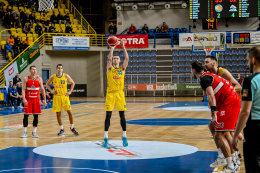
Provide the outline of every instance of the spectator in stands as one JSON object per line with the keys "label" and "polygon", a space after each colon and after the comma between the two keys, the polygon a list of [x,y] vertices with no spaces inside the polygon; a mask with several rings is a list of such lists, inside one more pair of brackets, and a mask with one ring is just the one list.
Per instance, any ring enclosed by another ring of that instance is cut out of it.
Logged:
{"label": "spectator in stands", "polygon": [[4,6],[5,5],[1,5],[0,10],[0,18],[2,19],[5,15],[6,10]]}
{"label": "spectator in stands", "polygon": [[57,22],[58,24],[58,20],[56,14],[55,16],[55,12],[53,12],[53,15],[51,17],[51,22],[56,24]]}
{"label": "spectator in stands", "polygon": [[29,0],[28,6],[32,9],[33,12],[34,10],[34,0]]}
{"label": "spectator in stands", "polygon": [[28,13],[25,14],[24,22],[26,23],[30,23],[30,18]]}
{"label": "spectator in stands", "polygon": [[21,39],[20,41],[20,36],[17,36],[14,40],[14,52],[19,52],[18,48],[20,47],[20,43]]}
{"label": "spectator in stands", "polygon": [[59,0],[54,0],[54,7],[57,8],[58,8]]}
{"label": "spectator in stands", "polygon": [[43,12],[43,14],[41,16],[41,23],[45,23],[46,24],[48,20],[48,18],[45,12]]}
{"label": "spectator in stands", "polygon": [[8,102],[7,104],[8,92],[6,91],[6,87],[2,87],[1,92],[2,93],[4,94],[3,106],[7,106]]}
{"label": "spectator in stands", "polygon": [[149,33],[149,27],[148,29],[147,24],[144,24],[144,27],[142,29],[142,33]]}
{"label": "spectator in stands", "polygon": [[30,23],[31,23],[31,27],[33,27],[33,23],[36,23],[36,19],[34,13],[33,12],[29,15]]}
{"label": "spectator in stands", "polygon": [[65,24],[67,23],[70,23],[70,17],[68,12],[64,17],[65,22],[64,20]]}
{"label": "spectator in stands", "polygon": [[20,82],[21,82],[21,78],[20,80],[19,75],[18,72],[13,79],[13,84],[15,85]]}
{"label": "spectator in stands", "polygon": [[44,33],[48,32],[48,27],[47,29],[46,24],[43,24],[42,30],[43,28],[44,32]]}
{"label": "spectator in stands", "polygon": [[238,76],[236,79],[238,82],[238,84],[239,82],[241,86],[243,81],[243,80],[240,75],[239,73]]}
{"label": "spectator in stands", "polygon": [[56,31],[55,26],[54,28],[54,24],[53,22],[49,28],[49,32],[51,33],[55,33]]}
{"label": "spectator in stands", "polygon": [[45,29],[43,28],[42,27],[41,35],[45,33],[46,33]]}
{"label": "spectator in stands", "polygon": [[25,34],[32,33],[31,30],[31,26],[30,28],[29,23],[26,23],[26,24],[23,31],[24,31]]}
{"label": "spectator in stands", "polygon": [[112,21],[111,24],[109,26],[108,30],[109,34],[116,34],[117,33],[117,29],[116,25],[112,24],[114,23]]}
{"label": "spectator in stands", "polygon": [[20,19],[22,26],[23,29],[25,25],[25,19],[26,15],[25,14],[22,10],[23,9],[19,9],[20,15]]}
{"label": "spectator in stands", "polygon": [[11,52],[12,53],[12,57],[14,57],[14,51],[12,50],[13,48],[13,46],[9,44],[9,42],[8,40],[6,45],[5,43],[5,47],[4,45],[6,53],[6,60],[10,59],[8,57],[8,53]]}
{"label": "spectator in stands", "polygon": [[7,13],[4,19],[4,22],[7,28],[10,29],[12,27],[14,19],[13,16],[10,11],[8,12]]}
{"label": "spectator in stands", "polygon": [[13,81],[9,81],[9,85],[7,90],[8,92],[8,99],[11,104],[11,98],[10,93],[12,92],[13,88]]}
{"label": "spectator in stands", "polygon": [[15,10],[12,11],[12,12],[14,19],[15,24],[16,22],[16,29],[19,25],[20,27],[20,20],[19,13]]}
{"label": "spectator in stands", "polygon": [[6,10],[7,13],[12,11],[9,5],[7,5]]}
{"label": "spectator in stands", "polygon": [[72,28],[70,27],[70,23],[68,23],[65,31],[67,33],[72,33]]}
{"label": "spectator in stands", "polygon": [[157,26],[155,29],[155,33],[160,33],[161,31],[159,27]]}
{"label": "spectator in stands", "polygon": [[9,93],[10,95],[12,108],[14,108],[14,101],[17,100],[17,106],[21,107],[20,106],[20,104],[21,100],[18,93],[17,86],[15,85],[13,85],[13,88],[11,92]]}
{"label": "spectator in stands", "polygon": [[136,28],[132,23],[130,27],[129,26],[129,31],[126,33],[131,34],[137,33],[136,32]]}
{"label": "spectator in stands", "polygon": [[60,11],[58,15],[57,14],[57,19],[60,25],[62,23],[63,25],[64,21],[64,17],[61,13]]}
{"label": "spectator in stands", "polygon": [[27,36],[26,39],[24,41],[28,46],[29,44],[29,38]]}
{"label": "spectator in stands", "polygon": [[25,50],[28,46],[25,42],[24,40],[20,46],[20,50],[21,52]]}
{"label": "spectator in stands", "polygon": [[[22,104],[23,99],[22,98],[22,82],[18,82],[17,85],[17,89],[19,96],[18,96],[20,99]],[[21,103],[20,106],[22,109]]]}
{"label": "spectator in stands", "polygon": [[42,27],[40,25],[38,21],[37,24],[35,27],[35,33],[36,33],[40,36],[42,31]]}
{"label": "spectator in stands", "polygon": [[23,6],[23,4],[22,0],[16,0],[17,7],[20,8],[18,7]]}
{"label": "spectator in stands", "polygon": [[161,27],[161,33],[167,33],[169,29],[165,22],[163,22],[163,25]]}
{"label": "spectator in stands", "polygon": [[10,35],[10,37],[8,39],[9,44],[13,46],[14,46],[14,42],[15,43],[14,39],[12,35]]}

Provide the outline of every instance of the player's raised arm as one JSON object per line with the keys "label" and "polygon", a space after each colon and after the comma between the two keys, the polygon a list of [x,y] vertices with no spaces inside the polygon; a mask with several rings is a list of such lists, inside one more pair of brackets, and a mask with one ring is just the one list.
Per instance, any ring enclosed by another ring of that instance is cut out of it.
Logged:
{"label": "player's raised arm", "polygon": [[115,47],[114,46],[110,48],[110,50],[111,48],[110,53],[107,60],[107,74],[109,72],[112,67],[112,61],[114,49]]}
{"label": "player's raised arm", "polygon": [[225,79],[229,79],[233,86],[236,91],[240,93],[242,89],[241,85],[238,83],[238,82],[232,75],[229,71],[225,70],[223,70],[222,75],[223,78]]}
{"label": "player's raised arm", "polygon": [[123,66],[123,70],[125,71],[128,65],[129,59],[129,57],[125,47],[123,41],[121,41],[121,45],[124,53],[125,60],[122,66]]}
{"label": "player's raised arm", "polygon": [[46,99],[45,89],[44,88],[42,79],[40,76],[39,80],[40,78],[40,85],[42,96],[44,100],[43,104],[45,108],[47,106]]}
{"label": "player's raised arm", "polygon": [[53,94],[56,94],[55,88],[53,91],[50,87],[51,82],[52,83],[54,76],[53,78],[53,74],[49,79],[46,84],[46,88]]}
{"label": "player's raised arm", "polygon": [[75,83],[71,77],[67,74],[66,75],[66,79],[71,83],[71,87],[69,92],[66,93],[66,95],[70,95],[72,93],[75,86]]}
{"label": "player's raised arm", "polygon": [[25,93],[27,80],[27,77],[24,77],[23,81],[22,90],[22,97],[24,105],[27,105],[28,103],[25,97]]}

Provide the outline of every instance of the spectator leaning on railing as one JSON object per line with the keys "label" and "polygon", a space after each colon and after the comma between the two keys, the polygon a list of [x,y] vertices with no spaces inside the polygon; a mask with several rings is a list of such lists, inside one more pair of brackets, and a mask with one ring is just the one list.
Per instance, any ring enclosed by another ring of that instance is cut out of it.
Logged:
{"label": "spectator leaning on railing", "polygon": [[136,33],[136,28],[132,23],[131,26],[129,28],[128,34],[132,34]]}
{"label": "spectator leaning on railing", "polygon": [[167,33],[169,29],[165,22],[163,22],[163,25],[161,27],[161,33]]}
{"label": "spectator leaning on railing", "polygon": [[36,33],[40,36],[42,31],[42,27],[40,25],[38,21],[37,24],[35,27],[35,33]]}
{"label": "spectator leaning on railing", "polygon": [[147,24],[144,24],[144,27],[142,29],[142,33],[149,33],[149,27],[148,29]]}
{"label": "spectator leaning on railing", "polygon": [[20,47],[20,41],[21,43],[20,36],[18,36],[13,40],[15,40],[14,44],[15,42],[14,47],[14,49],[13,47],[14,52],[19,52],[18,48]]}
{"label": "spectator leaning on railing", "polygon": [[116,25],[113,24],[113,22],[111,22],[108,29],[109,34],[116,34],[117,33],[117,29]]}
{"label": "spectator leaning on railing", "polygon": [[5,47],[4,45],[6,53],[6,60],[8,60],[8,53],[11,52],[12,53],[12,57],[14,57],[14,51],[12,50],[13,48],[13,46],[9,44],[9,42],[8,40],[6,45],[5,43]]}

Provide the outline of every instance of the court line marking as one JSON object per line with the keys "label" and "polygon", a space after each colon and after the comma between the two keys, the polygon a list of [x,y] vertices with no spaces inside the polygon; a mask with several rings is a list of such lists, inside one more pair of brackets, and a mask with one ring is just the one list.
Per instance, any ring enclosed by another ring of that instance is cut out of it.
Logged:
{"label": "court line marking", "polygon": [[67,167],[41,167],[37,168],[24,168],[16,169],[4,170],[0,170],[0,172],[8,172],[12,171],[27,170],[33,170],[37,169],[35,170],[48,169],[72,169],[87,170],[101,171],[104,172],[119,173],[119,172],[112,171],[99,169],[87,168],[83,168]]}
{"label": "court line marking", "polygon": [[1,150],[7,149],[12,147],[14,146],[9,146],[11,147],[8,147],[0,149]]}
{"label": "court line marking", "polygon": [[[100,109],[105,110],[105,108],[97,108],[91,107],[87,105],[85,105],[85,107],[93,109]],[[129,110],[128,108],[127,112],[130,111],[136,112],[137,111],[144,111],[144,109],[138,110],[134,109],[136,110]],[[146,109],[146,111],[150,110],[151,109],[155,109],[155,107],[150,107],[150,109]],[[161,110],[158,110],[157,112],[161,112]],[[156,112],[156,111],[153,110],[153,112]],[[166,109],[166,111],[167,111],[167,110]]]}

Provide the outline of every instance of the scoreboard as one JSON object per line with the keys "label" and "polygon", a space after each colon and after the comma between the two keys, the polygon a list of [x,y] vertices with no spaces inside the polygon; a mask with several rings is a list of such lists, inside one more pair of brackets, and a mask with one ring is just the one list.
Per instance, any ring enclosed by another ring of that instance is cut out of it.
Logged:
{"label": "scoreboard", "polygon": [[260,0],[189,0],[189,7],[190,19],[206,19],[213,18],[217,19],[224,18],[238,18],[243,17],[241,18],[256,17],[260,17]]}

